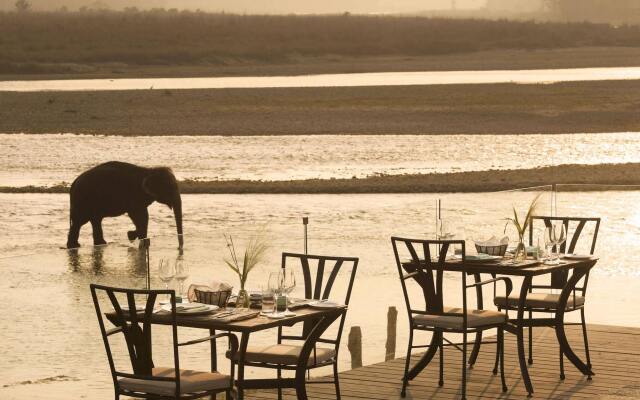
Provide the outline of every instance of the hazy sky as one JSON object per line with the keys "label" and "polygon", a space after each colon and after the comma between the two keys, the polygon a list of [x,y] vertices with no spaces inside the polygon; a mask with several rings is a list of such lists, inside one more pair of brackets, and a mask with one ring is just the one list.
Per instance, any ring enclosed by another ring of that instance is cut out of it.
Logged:
{"label": "hazy sky", "polygon": [[[454,4],[458,8],[475,8],[482,7],[486,4],[486,0],[30,0],[35,10],[42,9],[55,10],[65,5],[70,9],[76,9],[82,6],[118,9],[128,6],[135,6],[142,8],[162,7],[166,8],[193,9],[199,8],[208,11],[221,11],[243,13],[338,13],[347,11],[355,13],[378,13],[417,12],[436,9],[451,9]],[[15,0],[0,0],[0,7],[11,10],[14,6]]]}

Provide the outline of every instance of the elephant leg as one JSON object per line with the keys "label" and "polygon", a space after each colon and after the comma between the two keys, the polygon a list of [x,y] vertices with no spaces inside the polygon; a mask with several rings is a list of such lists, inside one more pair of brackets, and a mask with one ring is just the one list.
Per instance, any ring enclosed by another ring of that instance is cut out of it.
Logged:
{"label": "elephant leg", "polygon": [[68,236],[67,244],[67,248],[77,248],[81,246],[78,241],[81,227],[88,221],[82,221],[77,218],[72,218]]}
{"label": "elephant leg", "polygon": [[92,226],[93,236],[94,245],[103,245],[107,243],[104,239],[102,227],[102,218],[95,218],[90,221]]}
{"label": "elephant leg", "polygon": [[[145,207],[144,209],[132,211],[128,213],[129,216],[134,224],[136,228],[135,233],[136,234],[134,238],[143,239],[147,237],[148,222],[149,218],[148,210]],[[132,240],[132,230],[128,234],[129,239]]]}

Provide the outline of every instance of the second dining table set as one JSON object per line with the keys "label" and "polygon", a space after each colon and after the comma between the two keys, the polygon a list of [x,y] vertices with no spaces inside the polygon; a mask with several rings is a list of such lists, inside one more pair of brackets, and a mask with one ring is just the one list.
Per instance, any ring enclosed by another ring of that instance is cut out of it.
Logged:
{"label": "second dining table set", "polygon": [[[285,282],[288,271],[296,270],[303,282],[304,298],[287,302],[295,311],[278,309],[267,294],[263,294],[267,307],[276,307],[263,312],[246,309],[237,311],[214,304],[226,305],[226,299],[217,298],[208,305],[180,303],[174,290],[149,290],[125,289],[92,284],[91,291],[112,375],[116,400],[120,395],[142,398],[175,399],[197,399],[225,393],[228,398],[244,399],[247,389],[277,389],[279,400],[285,387],[294,389],[298,399],[307,399],[306,384],[330,384],[334,386],[336,399],[340,398],[338,357],[344,324],[359,262],[359,258],[283,253],[279,282]],[[564,239],[551,242],[551,256],[546,260],[530,257],[518,260],[502,256],[468,255],[465,241],[450,238],[422,239],[392,237],[391,242],[409,320],[408,342],[404,372],[399,378],[401,396],[405,398],[409,384],[439,354],[438,385],[444,386],[444,350],[448,347],[462,351],[460,398],[467,398],[467,370],[475,364],[482,345],[484,332],[496,329],[494,375],[500,374],[502,392],[508,390],[504,372],[504,332],[515,335],[517,342],[517,357],[524,385],[530,397],[535,391],[528,371],[534,355],[532,333],[533,327],[553,327],[559,346],[559,379],[564,380],[564,362],[565,358],[590,380],[594,374],[590,360],[585,311],[585,301],[589,273],[598,260],[593,256],[600,222],[600,218],[580,218],[536,216],[529,223],[529,245],[533,244],[533,225],[542,224],[551,233],[558,229]],[[157,367],[152,358],[151,325],[171,326],[174,364],[169,367]],[[207,342],[210,346],[211,368],[208,372],[180,369],[179,348]],[[578,355],[569,343],[566,332],[565,314],[579,311],[584,341],[584,358]],[[130,369],[117,366],[109,337],[123,333],[131,363]],[[461,305],[452,306],[445,303],[444,282],[446,274],[460,277]],[[184,342],[178,341],[178,327],[208,329],[209,336]],[[228,349],[225,354],[230,366],[228,375],[218,372],[217,342],[221,338],[226,338]],[[250,345],[251,333],[277,329],[276,342],[268,345]],[[573,254],[587,225],[593,225],[588,254]],[[276,378],[249,379],[246,373],[246,367],[273,369]],[[333,375],[326,378],[309,380],[309,371],[320,367],[332,367]],[[426,346],[414,343],[415,331],[431,331],[431,340]],[[493,286],[492,309],[484,307],[483,290],[488,284]],[[338,300],[332,292],[337,281],[346,292]],[[522,280],[519,290],[514,290],[513,276]],[[427,349],[422,353],[413,353],[418,348]],[[116,327],[107,329],[107,320]],[[413,392],[412,397],[420,398],[419,392]],[[475,297],[475,307],[468,305]],[[290,371],[285,378],[282,371]],[[544,282],[533,281],[540,277]]]}

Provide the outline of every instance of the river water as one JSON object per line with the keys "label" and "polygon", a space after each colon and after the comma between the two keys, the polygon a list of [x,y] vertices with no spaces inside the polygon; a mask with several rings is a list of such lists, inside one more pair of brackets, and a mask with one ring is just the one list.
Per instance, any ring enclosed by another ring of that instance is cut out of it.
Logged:
{"label": "river water", "polygon": [[63,182],[71,182],[79,173],[92,166],[108,160],[121,160],[144,165],[170,165],[179,179],[222,180],[242,179],[257,180],[287,180],[291,179],[364,177],[379,174],[403,174],[500,169],[517,169],[570,163],[587,164],[640,162],[640,134],[631,132],[597,134],[501,135],[383,135],[253,136],[186,136],[130,137],[59,134],[31,135],[0,134],[0,186],[47,186]]}
{"label": "river water", "polygon": [[[533,191],[462,194],[264,195],[184,195],[185,248],[183,258],[191,270],[188,283],[207,283],[214,278],[236,284],[237,280],[223,262],[226,250],[222,234],[231,233],[240,243],[261,226],[267,226],[272,247],[267,261],[251,274],[247,287],[257,290],[270,272],[278,269],[281,251],[303,251],[302,216],[310,216],[309,235],[310,252],[361,257],[345,332],[352,326],[362,326],[365,364],[383,361],[387,307],[398,307],[398,355],[406,345],[407,321],[389,239],[393,234],[422,237],[434,234],[436,200],[442,200],[443,213],[458,236],[471,240],[503,235],[505,221],[513,205],[523,210],[536,194],[541,193],[541,213],[578,216],[597,215],[603,218],[596,251],[600,259],[589,283],[586,318],[593,323],[640,326],[640,264],[637,260],[640,225],[640,191],[589,192],[564,185],[554,198],[549,187]],[[392,174],[522,168],[568,163],[640,162],[640,141],[636,132],[568,135],[430,136],[114,137],[76,135],[0,135],[0,186],[48,185],[72,180],[81,170],[105,160],[118,159],[149,165],[171,165],[180,179],[284,179],[344,177]],[[0,194],[0,312],[3,321],[0,351],[0,399],[112,399],[112,385],[88,289],[90,282],[143,288],[146,274],[136,243],[127,243],[125,233],[132,225],[126,217],[105,220],[104,229],[108,247],[92,248],[90,226],[84,227],[80,240],[83,246],[78,252],[63,251],[68,225],[68,195],[49,194]],[[159,257],[178,257],[171,211],[156,204],[150,208],[152,287],[162,287],[155,271]],[[181,364],[196,369],[208,369],[208,347],[183,352]],[[168,330],[157,328],[153,334],[160,365],[167,362]],[[448,304],[460,304],[459,276],[447,275],[445,289]],[[349,354],[344,343],[340,355],[340,369],[349,368]],[[179,331],[182,339],[201,337],[205,333],[186,329]],[[255,336],[254,343],[273,343],[273,332]],[[264,376],[264,372],[254,371],[249,376]],[[219,363],[227,370],[222,353]]]}
{"label": "river water", "polygon": [[0,91],[19,91],[23,92],[42,91],[86,91],[168,89],[211,89],[234,88],[275,88],[298,87],[338,87],[424,85],[509,83],[532,84],[580,81],[625,80],[640,79],[640,67],[611,67],[602,68],[548,69],[524,70],[464,71],[427,71],[405,72],[353,73],[289,76],[227,77],[178,78],[97,79],[51,80],[16,81],[0,81]]}
{"label": "river water", "polygon": [[[550,211],[554,203],[560,215],[598,215],[604,218],[598,238],[597,253],[601,258],[589,282],[587,317],[593,323],[640,326],[640,293],[635,289],[640,281],[637,238],[640,233],[640,211],[630,205],[640,203],[640,192],[628,191],[590,192],[559,192],[555,203],[547,187],[537,192],[511,192],[468,194],[275,195],[184,195],[186,245],[183,256],[192,271],[187,282],[206,283],[214,279],[236,283],[237,279],[223,263],[225,249],[222,233],[231,233],[240,243],[261,226],[267,225],[272,246],[267,261],[251,274],[247,285],[251,289],[258,289],[268,273],[278,269],[281,251],[302,251],[303,239],[301,216],[309,215],[309,248],[312,253],[357,256],[361,259],[345,331],[356,325],[363,328],[364,360],[366,364],[383,360],[387,308],[394,305],[400,311],[398,325],[398,353],[406,346],[407,321],[389,239],[392,234],[423,237],[434,233],[435,201],[441,198],[443,211],[460,237],[480,239],[501,235],[512,204],[521,209],[538,193],[542,193],[541,212]],[[102,248],[91,247],[90,226],[83,229],[80,241],[83,246],[78,253],[62,251],[68,224],[68,196],[52,194],[0,194],[0,206],[5,214],[0,221],[0,314],[4,320],[0,352],[0,399],[61,399],[78,398],[107,399],[112,397],[112,388],[88,287],[91,282],[143,288],[145,280],[144,258],[135,245],[127,242],[125,233],[131,224],[126,217],[105,220],[105,235],[110,244]],[[162,287],[155,271],[159,257],[178,257],[171,212],[164,206],[154,205],[150,208],[152,245],[152,286]],[[206,345],[201,348],[183,352],[181,365],[204,369],[208,367],[208,349]],[[167,360],[168,331],[160,327],[153,333],[157,359]],[[448,304],[459,304],[459,276],[448,275],[446,281],[445,292]],[[340,369],[349,368],[349,355],[344,342],[340,355]],[[253,343],[271,343],[274,339],[273,332],[252,337]],[[204,332],[186,329],[179,331],[182,339],[201,337]],[[264,372],[253,370],[249,376],[264,376]],[[222,369],[226,370],[225,358],[220,354]]]}

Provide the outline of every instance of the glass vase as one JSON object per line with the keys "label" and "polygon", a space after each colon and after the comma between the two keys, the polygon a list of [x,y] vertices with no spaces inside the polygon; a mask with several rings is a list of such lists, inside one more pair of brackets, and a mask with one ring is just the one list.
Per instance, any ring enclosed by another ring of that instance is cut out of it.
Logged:
{"label": "glass vase", "polygon": [[236,308],[245,309],[249,308],[250,304],[250,297],[248,291],[243,288],[242,287],[238,293],[238,295],[236,301]]}
{"label": "glass vase", "polygon": [[523,236],[519,236],[519,240],[514,252],[514,262],[523,262],[526,260],[527,254]]}

